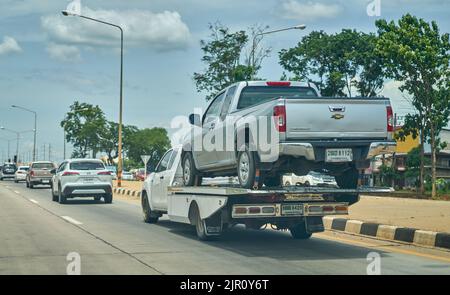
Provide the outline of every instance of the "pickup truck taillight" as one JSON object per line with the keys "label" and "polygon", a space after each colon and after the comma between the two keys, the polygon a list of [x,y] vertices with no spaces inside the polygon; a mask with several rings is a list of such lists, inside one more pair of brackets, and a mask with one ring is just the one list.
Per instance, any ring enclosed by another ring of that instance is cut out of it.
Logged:
{"label": "pickup truck taillight", "polygon": [[387,114],[387,132],[394,132],[394,120],[393,111],[391,106],[387,106],[386,108]]}
{"label": "pickup truck taillight", "polygon": [[279,132],[286,132],[286,107],[283,105],[279,105],[274,107],[274,117],[276,130]]}
{"label": "pickup truck taillight", "polygon": [[62,176],[69,176],[80,175],[78,174],[80,173],[76,172],[67,171],[63,173]]}

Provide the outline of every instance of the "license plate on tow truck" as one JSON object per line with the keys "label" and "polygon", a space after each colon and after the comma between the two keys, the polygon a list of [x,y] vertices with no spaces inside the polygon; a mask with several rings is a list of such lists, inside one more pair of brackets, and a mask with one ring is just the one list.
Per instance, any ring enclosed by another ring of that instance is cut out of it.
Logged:
{"label": "license plate on tow truck", "polygon": [[299,204],[284,204],[283,206],[282,204],[281,212],[283,216],[291,216],[296,215],[294,216],[303,215],[304,210],[303,209],[303,205]]}
{"label": "license plate on tow truck", "polygon": [[353,161],[353,156],[352,149],[350,148],[344,148],[342,149],[327,149],[326,151],[325,158],[326,162],[336,162],[334,163],[343,162],[349,162]]}

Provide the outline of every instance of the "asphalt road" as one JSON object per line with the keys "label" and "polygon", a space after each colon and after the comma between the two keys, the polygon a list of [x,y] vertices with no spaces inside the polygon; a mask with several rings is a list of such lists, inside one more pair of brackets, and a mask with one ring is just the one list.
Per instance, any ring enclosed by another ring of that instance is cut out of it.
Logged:
{"label": "asphalt road", "polygon": [[210,242],[198,241],[191,226],[169,222],[165,217],[156,225],[142,223],[140,206],[132,202],[116,200],[110,205],[88,199],[76,199],[63,206],[51,201],[50,190],[46,188],[28,189],[22,184],[5,181],[0,183],[0,274],[66,274],[68,252],[78,252],[81,258],[81,274],[279,274],[366,274],[368,264],[367,255],[372,252],[381,254],[381,274],[450,274],[450,252],[405,245],[331,232],[319,234],[306,241],[293,240],[288,233],[270,230],[254,231],[238,227],[225,234],[221,240]]}

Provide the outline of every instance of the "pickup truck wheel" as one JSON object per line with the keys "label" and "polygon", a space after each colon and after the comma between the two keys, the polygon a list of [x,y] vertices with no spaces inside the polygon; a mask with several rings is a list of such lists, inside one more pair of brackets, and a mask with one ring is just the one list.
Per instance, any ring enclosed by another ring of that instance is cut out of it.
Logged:
{"label": "pickup truck wheel", "polygon": [[26,187],[29,188],[29,183],[30,182],[26,181]]}
{"label": "pickup truck wheel", "polygon": [[149,205],[147,195],[145,194],[144,193],[141,199],[141,203],[143,212],[143,220],[145,223],[149,223],[154,224],[158,222],[159,216],[155,216],[152,211]]}
{"label": "pickup truck wheel", "polygon": [[310,187],[310,184],[307,180],[304,184],[305,187]]}
{"label": "pickup truck wheel", "polygon": [[193,158],[192,153],[188,152],[186,152],[183,158],[182,164],[183,172],[183,181],[185,186],[200,186],[202,182],[202,178],[199,174],[195,166],[195,164]]}
{"label": "pickup truck wheel", "polygon": [[31,181],[29,184],[29,188],[32,189],[34,189],[34,185]]}
{"label": "pickup truck wheel", "polygon": [[309,233],[306,228],[306,223],[304,222],[297,224],[294,226],[289,228],[289,230],[291,234],[294,239],[309,239],[312,235],[312,233]]}
{"label": "pickup truck wheel", "polygon": [[[256,176],[256,164],[255,153],[248,150],[250,149],[246,145],[245,150],[239,152],[238,157],[237,173],[240,185],[244,188],[250,189],[254,188]],[[258,181],[258,189],[262,188],[263,181]]]}
{"label": "pickup truck wheel", "polygon": [[285,185],[286,186],[291,186],[290,182],[286,182]]}
{"label": "pickup truck wheel", "polygon": [[340,175],[336,177],[336,181],[339,187],[339,188],[346,189],[352,189],[357,188],[358,182],[359,173],[357,169],[356,168],[352,168],[352,169],[346,171]]}

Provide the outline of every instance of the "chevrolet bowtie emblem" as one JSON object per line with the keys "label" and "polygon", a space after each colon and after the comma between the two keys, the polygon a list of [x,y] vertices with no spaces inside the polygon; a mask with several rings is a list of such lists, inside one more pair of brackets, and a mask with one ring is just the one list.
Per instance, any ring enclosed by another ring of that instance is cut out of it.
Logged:
{"label": "chevrolet bowtie emblem", "polygon": [[337,120],[343,119],[344,117],[344,115],[340,114],[334,114],[330,117]]}

